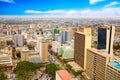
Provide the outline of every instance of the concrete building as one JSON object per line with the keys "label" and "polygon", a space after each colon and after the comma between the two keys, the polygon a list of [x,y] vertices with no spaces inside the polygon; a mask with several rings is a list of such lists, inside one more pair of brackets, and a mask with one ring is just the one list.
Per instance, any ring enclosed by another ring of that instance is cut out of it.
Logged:
{"label": "concrete building", "polygon": [[59,51],[59,49],[61,45],[59,42],[55,41],[53,41],[52,44],[52,50],[54,53],[58,53]]}
{"label": "concrete building", "polygon": [[98,27],[98,47],[96,48],[100,49],[104,49],[108,52],[106,53],[113,54],[113,44],[115,31],[115,27],[114,26],[106,25],[100,25],[102,26]]}
{"label": "concrete building", "polygon": [[87,48],[91,48],[91,28],[84,28],[84,33],[80,32],[76,32],[75,34],[74,47],[74,58],[75,62],[81,66],[85,71],[86,67],[86,56]]}
{"label": "concrete building", "polygon": [[113,62],[108,62],[106,68],[106,79],[104,80],[120,80],[120,63],[115,61],[111,61]]}
{"label": "concrete building", "polygon": [[14,40],[15,46],[19,46],[20,47],[24,46],[24,36],[20,34],[15,34],[14,36]]}
{"label": "concrete building", "polygon": [[71,39],[71,35],[70,31],[66,30],[63,30],[61,36],[62,34],[62,43],[66,43],[66,41],[69,41],[70,43]]}
{"label": "concrete building", "polygon": [[7,45],[5,35],[1,34],[0,35],[0,49],[2,49],[6,47]]}
{"label": "concrete building", "polygon": [[46,40],[42,39],[40,42],[39,47],[39,55],[42,63],[43,62],[48,62],[48,42]]}
{"label": "concrete building", "polygon": [[22,50],[21,53],[21,61],[29,61],[29,51],[27,50]]}
{"label": "concrete building", "polygon": [[4,39],[0,39],[0,49],[7,47],[6,46],[6,40]]}
{"label": "concrete building", "polygon": [[6,65],[10,66],[8,65],[12,65],[12,58],[7,54],[0,54],[0,64]]}
{"label": "concrete building", "polygon": [[105,77],[106,70],[106,66],[109,61],[112,61],[113,57],[109,54],[101,52],[100,53],[97,49],[93,48],[91,48],[87,50],[87,55],[86,66],[86,70],[87,80],[106,80]]}
{"label": "concrete building", "polygon": [[59,50],[61,51],[59,51],[60,55],[63,55],[61,56],[65,59],[73,59],[74,57],[74,48],[72,48],[72,46],[67,44],[63,44]]}
{"label": "concrete building", "polygon": [[53,40],[55,38],[55,34],[59,34],[60,31],[59,28],[52,28],[52,34]]}
{"label": "concrete building", "polygon": [[62,37],[61,34],[55,34],[55,41],[58,41],[61,45],[62,41]]}
{"label": "concrete building", "polygon": [[56,71],[56,79],[54,80],[68,80],[72,79],[72,75],[70,75],[70,73],[66,70],[60,70]]}

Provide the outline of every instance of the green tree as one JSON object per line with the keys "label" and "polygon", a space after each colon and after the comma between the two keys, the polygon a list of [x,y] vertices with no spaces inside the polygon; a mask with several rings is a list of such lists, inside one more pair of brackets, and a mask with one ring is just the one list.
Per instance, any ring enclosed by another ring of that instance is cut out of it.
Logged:
{"label": "green tree", "polygon": [[71,68],[73,67],[68,64],[66,64],[67,69],[69,70],[73,69]]}
{"label": "green tree", "polygon": [[61,68],[57,65],[53,63],[49,63],[51,64],[46,65],[46,71],[49,75],[54,77],[55,76],[55,72]]}
{"label": "green tree", "polygon": [[7,76],[4,74],[5,70],[3,66],[4,65],[0,65],[0,80],[7,80]]}
{"label": "green tree", "polygon": [[18,77],[18,80],[31,80],[34,74],[33,73],[35,70],[39,68],[45,66],[43,64],[39,64],[26,61],[23,61],[19,62],[14,70],[14,73],[16,73]]}
{"label": "green tree", "polygon": [[19,80],[31,80],[33,78],[34,74],[34,73],[30,71],[26,71],[22,70],[21,72],[20,70],[18,75],[17,73],[18,79]]}

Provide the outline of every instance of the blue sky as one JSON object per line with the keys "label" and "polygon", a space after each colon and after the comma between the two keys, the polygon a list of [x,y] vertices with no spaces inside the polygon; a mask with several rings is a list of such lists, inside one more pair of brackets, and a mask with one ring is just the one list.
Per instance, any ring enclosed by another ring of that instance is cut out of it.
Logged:
{"label": "blue sky", "polygon": [[0,16],[6,15],[7,16],[58,16],[67,17],[65,16],[70,17],[116,17],[120,16],[120,0],[0,0]]}

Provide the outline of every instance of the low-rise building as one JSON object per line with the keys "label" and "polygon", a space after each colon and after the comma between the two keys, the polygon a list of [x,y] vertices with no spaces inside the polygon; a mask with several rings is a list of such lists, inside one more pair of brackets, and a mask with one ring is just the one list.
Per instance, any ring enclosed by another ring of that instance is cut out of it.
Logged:
{"label": "low-rise building", "polygon": [[56,79],[54,80],[68,80],[72,79],[72,75],[66,70],[60,70],[56,71]]}

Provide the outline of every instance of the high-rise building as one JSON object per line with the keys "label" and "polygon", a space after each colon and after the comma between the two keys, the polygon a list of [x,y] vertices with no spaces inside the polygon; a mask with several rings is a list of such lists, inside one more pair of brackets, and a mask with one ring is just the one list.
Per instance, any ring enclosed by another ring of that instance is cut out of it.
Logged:
{"label": "high-rise building", "polygon": [[91,28],[84,28],[84,33],[80,32],[76,32],[75,34],[74,47],[74,58],[75,62],[81,66],[85,71],[86,67],[86,56],[87,48],[91,48]]}
{"label": "high-rise building", "polygon": [[107,80],[105,78],[106,66],[109,61],[112,61],[113,58],[112,55],[102,52],[101,52],[94,48],[91,48],[87,50],[87,55],[86,66],[86,70],[87,80]]}
{"label": "high-rise building", "polygon": [[115,28],[114,26],[104,25],[100,25],[102,26],[98,27],[98,47],[96,48],[100,49],[104,49],[108,52],[106,53],[113,54],[113,42],[114,38]]}
{"label": "high-rise building", "polygon": [[52,34],[53,40],[55,38],[55,34],[59,34],[60,31],[59,28],[53,28],[52,30]]}
{"label": "high-rise building", "polygon": [[106,79],[104,80],[120,80],[120,63],[115,61],[114,61],[107,63],[106,70]]}
{"label": "high-rise building", "polygon": [[14,40],[15,46],[21,46],[19,47],[24,46],[24,36],[20,34],[15,34],[14,36]]}
{"label": "high-rise building", "polygon": [[66,41],[70,42],[71,40],[71,35],[70,31],[66,30],[63,30],[62,33],[62,43],[66,43]]}
{"label": "high-rise building", "polygon": [[39,46],[39,50],[40,60],[43,62],[48,62],[48,42],[45,40],[41,40]]}
{"label": "high-rise building", "polygon": [[52,44],[52,50],[54,53],[58,53],[59,49],[61,45],[59,42],[55,41],[53,41]]}
{"label": "high-rise building", "polygon": [[61,45],[62,39],[62,38],[61,34],[55,34],[55,41],[58,41]]}

